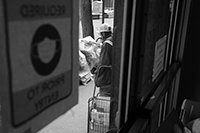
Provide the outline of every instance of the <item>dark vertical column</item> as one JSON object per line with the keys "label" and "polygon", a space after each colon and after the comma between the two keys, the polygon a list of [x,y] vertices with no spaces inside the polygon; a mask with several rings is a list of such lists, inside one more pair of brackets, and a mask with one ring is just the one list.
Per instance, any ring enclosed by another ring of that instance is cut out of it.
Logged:
{"label": "dark vertical column", "polygon": [[185,44],[183,59],[182,66],[180,81],[177,104],[177,109],[180,110],[181,105],[184,99],[188,99],[200,102],[200,96],[199,98],[200,90],[200,51],[199,39],[200,33],[200,19],[199,21],[200,14],[196,12],[198,12],[200,11],[199,7],[200,1],[198,0],[194,0],[190,2],[192,3],[191,4],[189,17],[187,30]]}
{"label": "dark vertical column", "polygon": [[110,128],[112,128],[116,126],[115,123],[115,117],[116,113],[118,110],[118,104],[119,86],[120,69],[121,57],[122,39],[122,32],[123,20],[124,4],[124,0],[115,0],[114,11],[114,24],[113,28],[114,34],[113,39],[113,60],[112,64],[113,76],[113,86],[112,97],[114,101],[111,104],[111,114],[110,118],[111,118]]}
{"label": "dark vertical column", "polygon": [[105,4],[105,0],[102,0],[102,23],[104,23],[104,14]]}

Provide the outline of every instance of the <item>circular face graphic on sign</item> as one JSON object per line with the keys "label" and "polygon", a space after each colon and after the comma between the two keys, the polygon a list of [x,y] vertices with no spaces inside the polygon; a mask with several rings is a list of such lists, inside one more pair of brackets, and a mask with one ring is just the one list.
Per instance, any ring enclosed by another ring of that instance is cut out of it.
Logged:
{"label": "circular face graphic on sign", "polygon": [[52,25],[48,24],[47,24],[39,27],[36,31],[33,38],[31,46],[31,50],[30,54],[31,58],[31,63],[32,61],[33,66],[37,73],[43,76],[45,76],[51,74],[54,70],[59,62],[61,54],[61,40],[58,31]]}

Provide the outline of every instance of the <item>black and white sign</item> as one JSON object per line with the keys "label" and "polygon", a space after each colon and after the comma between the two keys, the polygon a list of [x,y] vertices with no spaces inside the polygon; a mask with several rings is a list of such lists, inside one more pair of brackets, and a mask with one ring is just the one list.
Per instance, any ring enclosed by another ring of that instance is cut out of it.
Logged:
{"label": "black and white sign", "polygon": [[[8,59],[8,68],[5,72],[6,78],[9,77],[8,86],[3,92],[10,91],[2,97],[5,97],[4,102],[11,104],[5,107],[6,104],[2,104],[2,108],[7,108],[7,112],[3,110],[2,114],[8,118],[2,123],[7,125],[3,127],[9,128],[8,124],[10,123],[13,129],[5,129],[5,131],[12,130],[12,133],[22,133],[26,127],[35,127],[30,130],[34,132],[60,115],[75,105],[78,101],[78,74],[76,75],[76,70],[78,73],[78,66],[76,63],[76,56],[78,65],[78,41],[73,41],[78,39],[78,19],[78,8],[73,8],[78,6],[78,2],[71,0],[55,0],[57,1],[49,0],[20,0],[18,1],[8,0],[4,2],[7,7],[5,8],[6,14],[7,30],[6,35],[8,40],[5,45],[7,55],[6,59]],[[41,117],[47,118],[45,120]],[[24,125],[25,127],[19,128]],[[55,108],[58,106],[59,104],[59,108]]]}

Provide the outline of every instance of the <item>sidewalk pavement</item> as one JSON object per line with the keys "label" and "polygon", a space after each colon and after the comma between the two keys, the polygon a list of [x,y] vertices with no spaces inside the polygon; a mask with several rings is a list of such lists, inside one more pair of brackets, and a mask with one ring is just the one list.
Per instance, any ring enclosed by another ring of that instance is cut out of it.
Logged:
{"label": "sidewalk pavement", "polygon": [[87,85],[79,87],[79,101],[77,105],[75,106],[70,110],[64,114],[62,115],[51,123],[38,132],[39,133],[87,133],[87,127],[88,109],[88,99],[93,95],[94,83],[93,81],[90,81]]}

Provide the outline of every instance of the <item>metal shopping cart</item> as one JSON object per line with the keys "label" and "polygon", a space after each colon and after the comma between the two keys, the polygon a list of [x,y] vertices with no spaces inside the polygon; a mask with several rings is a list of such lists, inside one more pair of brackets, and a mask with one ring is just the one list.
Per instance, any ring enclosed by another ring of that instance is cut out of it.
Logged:
{"label": "metal shopping cart", "polygon": [[[88,99],[88,133],[105,133],[109,130],[110,116],[110,103],[111,101],[110,96],[106,95],[104,95],[98,91],[99,87],[105,87],[103,88],[110,87],[111,87],[111,84],[109,84],[101,86],[95,84],[94,89],[93,95],[92,97]],[[104,71],[105,69],[111,71],[111,66],[101,66],[98,72]],[[98,78],[98,73],[96,75]]]}

